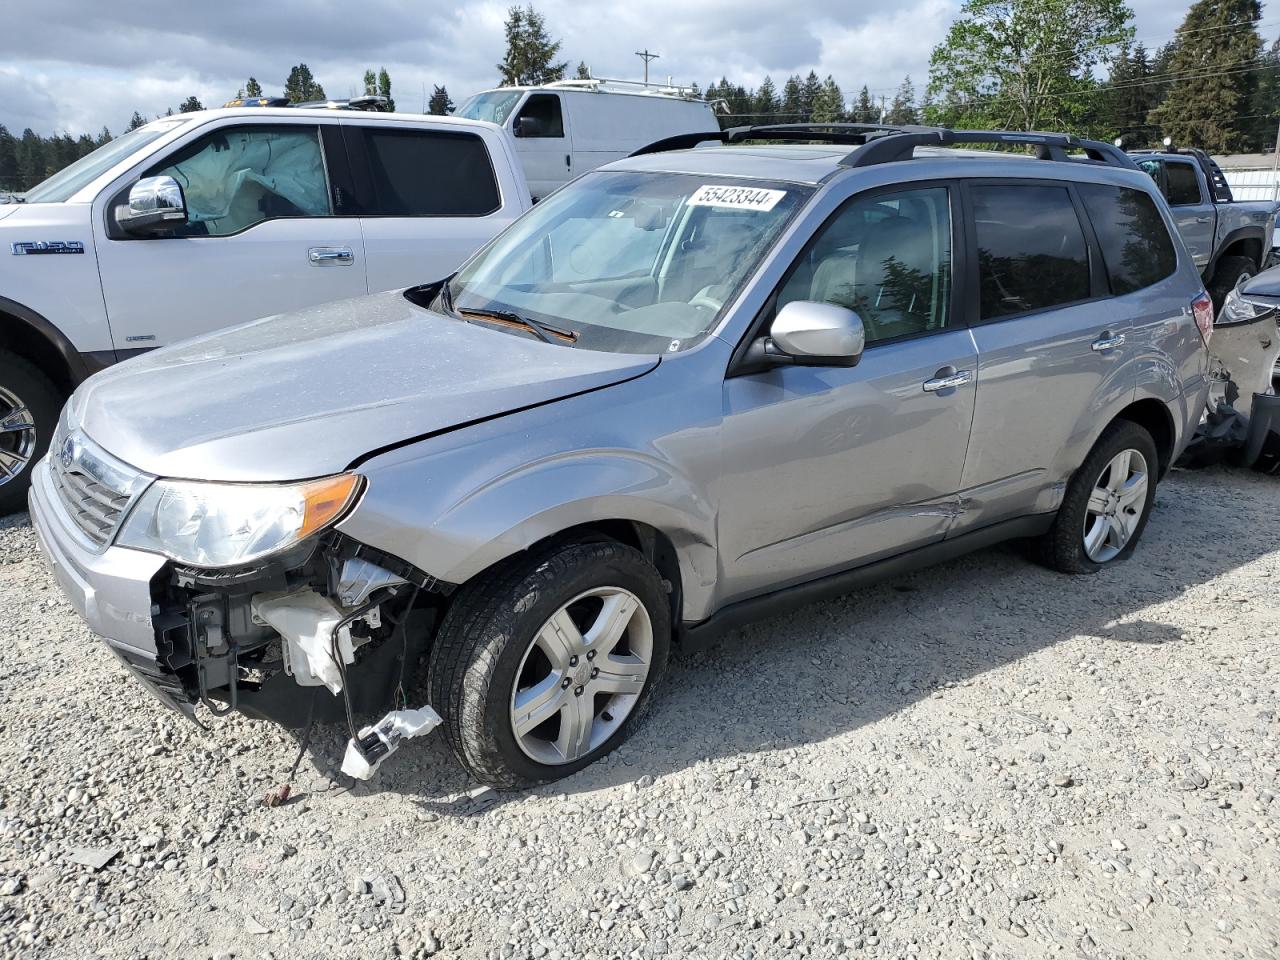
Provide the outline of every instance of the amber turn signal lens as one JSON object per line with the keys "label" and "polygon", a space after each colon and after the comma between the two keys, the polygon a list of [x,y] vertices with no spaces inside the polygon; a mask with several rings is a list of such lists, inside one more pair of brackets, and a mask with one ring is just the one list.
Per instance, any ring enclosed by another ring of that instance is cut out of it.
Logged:
{"label": "amber turn signal lens", "polygon": [[359,489],[361,478],[355,474],[343,474],[307,483],[303,488],[305,508],[302,527],[298,535],[298,539],[304,538],[331,523],[350,505]]}

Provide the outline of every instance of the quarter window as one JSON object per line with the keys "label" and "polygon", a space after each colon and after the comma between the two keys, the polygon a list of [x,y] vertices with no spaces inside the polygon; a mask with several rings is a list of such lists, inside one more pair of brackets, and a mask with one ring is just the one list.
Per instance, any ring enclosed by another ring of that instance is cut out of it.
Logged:
{"label": "quarter window", "polygon": [[362,129],[373,187],[372,206],[368,213],[375,216],[485,216],[500,207],[499,191],[487,148],[479,136],[441,131],[418,131],[371,127]]}
{"label": "quarter window", "polygon": [[1199,184],[1194,167],[1188,162],[1166,162],[1165,166],[1167,198],[1170,205],[1190,205],[1200,203],[1202,198]]}
{"label": "quarter window", "polygon": [[1088,299],[1090,295],[1090,273],[1087,247],[1083,231],[1066,186],[1015,184],[975,185],[972,189],[977,236],[981,319],[988,320]]}
{"label": "quarter window", "polygon": [[1100,184],[1082,184],[1078,187],[1099,242],[1112,293],[1118,296],[1147,287],[1172,274],[1176,267],[1176,252],[1164,221],[1151,197],[1143,191]]}
{"label": "quarter window", "polygon": [[778,307],[797,299],[832,303],[854,310],[863,321],[868,343],[915,335],[942,328],[947,324],[951,277],[951,222],[947,188],[929,188],[853,199],[814,237],[780,289]]}
{"label": "quarter window", "polygon": [[222,236],[237,233],[266,220],[282,218],[324,217],[332,214],[322,152],[317,127],[289,126],[254,126],[222,128],[199,139],[149,172],[148,176],[172,176],[182,186],[188,210],[188,223],[174,232],[183,236]]}

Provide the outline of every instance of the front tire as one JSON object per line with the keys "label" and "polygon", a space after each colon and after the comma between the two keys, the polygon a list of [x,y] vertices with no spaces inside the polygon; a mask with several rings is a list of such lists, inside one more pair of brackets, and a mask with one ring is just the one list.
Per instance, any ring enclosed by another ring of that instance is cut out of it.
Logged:
{"label": "front tire", "polygon": [[62,396],[55,384],[27,359],[0,349],[0,517],[26,508],[26,498],[34,465],[47,451],[61,408]]}
{"label": "front tire", "polygon": [[443,715],[445,731],[454,754],[471,775],[487,785],[507,789],[531,786],[569,776],[615,748],[635,729],[665,671],[670,647],[671,621],[667,590],[659,573],[637,550],[619,543],[609,541],[562,545],[538,555],[516,557],[462,589],[451,605],[434,642],[428,666],[430,703]]}
{"label": "front tire", "polygon": [[1050,567],[1069,574],[1091,574],[1130,557],[1148,521],[1154,498],[1159,465],[1157,449],[1149,431],[1131,421],[1119,420],[1109,425],[1070,481],[1055,522],[1040,542],[1041,559]]}
{"label": "front tire", "polygon": [[1226,298],[1231,291],[1258,273],[1258,267],[1251,258],[1240,256],[1227,256],[1221,258],[1216,264],[1212,281],[1207,287],[1214,305],[1215,315],[1221,309]]}

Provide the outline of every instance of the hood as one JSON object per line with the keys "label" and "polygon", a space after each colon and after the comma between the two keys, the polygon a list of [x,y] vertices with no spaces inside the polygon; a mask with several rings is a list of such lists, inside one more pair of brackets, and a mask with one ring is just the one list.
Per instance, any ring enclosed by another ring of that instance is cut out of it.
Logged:
{"label": "hood", "polygon": [[0,221],[11,215],[23,205],[19,203],[9,202],[7,203],[0,203]]}
{"label": "hood", "polygon": [[1267,299],[1280,298],[1280,267],[1274,267],[1259,273],[1241,285],[1239,292],[1244,296],[1269,298]]}
{"label": "hood", "polygon": [[76,391],[69,404],[71,418],[110,453],[136,467],[159,476],[226,481],[270,481],[303,479],[341,471],[365,454],[396,443],[631,379],[656,367],[658,357],[586,351],[454,319],[417,307],[395,291],[267,318],[140,356],[91,377]]}

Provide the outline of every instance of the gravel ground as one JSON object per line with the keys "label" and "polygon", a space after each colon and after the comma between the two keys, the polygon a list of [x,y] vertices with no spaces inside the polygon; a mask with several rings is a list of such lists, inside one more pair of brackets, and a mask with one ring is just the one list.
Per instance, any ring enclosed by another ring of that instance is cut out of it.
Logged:
{"label": "gravel ground", "polygon": [[1277,722],[1280,486],[1259,474],[1176,473],[1161,486],[1155,514],[1134,560],[1092,579],[1067,579],[1028,564],[1014,548],[996,549],[750,628],[709,652],[678,660],[646,723],[620,751],[565,783],[527,793],[495,795],[467,782],[437,735],[407,745],[372,784],[351,788],[335,773],[343,733],[326,727],[295,782],[296,801],[267,809],[260,797],[285,776],[297,743],[278,728],[242,719],[214,720],[207,735],[152,701],[78,621],[45,571],[25,516],[0,523],[0,956],[72,958],[551,957],[782,957],[1097,958],[1280,957],[1280,726]]}

